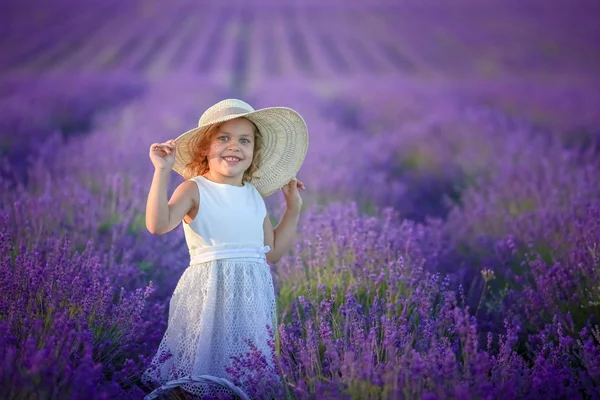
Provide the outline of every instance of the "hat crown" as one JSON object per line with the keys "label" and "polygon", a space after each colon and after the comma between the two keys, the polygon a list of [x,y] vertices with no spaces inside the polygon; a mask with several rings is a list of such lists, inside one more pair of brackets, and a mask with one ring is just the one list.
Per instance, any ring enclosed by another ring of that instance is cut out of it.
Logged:
{"label": "hat crown", "polygon": [[214,123],[229,116],[254,112],[254,108],[244,101],[237,99],[225,99],[208,108],[202,115],[199,120],[198,127]]}

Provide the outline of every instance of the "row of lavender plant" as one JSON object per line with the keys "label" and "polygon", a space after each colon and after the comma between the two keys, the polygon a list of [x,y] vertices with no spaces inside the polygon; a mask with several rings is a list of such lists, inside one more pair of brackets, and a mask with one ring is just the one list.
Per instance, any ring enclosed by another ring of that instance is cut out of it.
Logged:
{"label": "row of lavender plant", "polygon": [[[367,4],[361,1],[343,3],[350,15],[329,17],[328,12],[340,9],[339,1],[323,3],[319,12],[313,3],[300,2],[271,10],[267,26],[261,25],[253,10],[229,5],[211,7],[203,3],[216,17],[207,18],[207,13],[199,12],[197,2],[183,2],[174,7],[165,7],[156,2],[130,2],[127,6],[106,2],[81,7],[65,0],[55,4],[55,10],[40,5],[30,14],[17,7],[9,8],[4,17],[11,28],[7,34],[19,35],[20,46],[15,48],[13,39],[5,42],[0,63],[12,71],[81,70],[117,69],[161,74],[169,70],[229,75],[238,80],[253,79],[275,75],[321,77],[328,76],[391,73],[415,77],[453,76],[470,79],[474,76],[505,77],[516,72],[552,73],[582,71],[592,74],[595,66],[593,41],[585,37],[593,35],[594,22],[585,11],[570,10],[569,19],[559,18],[561,14],[539,5],[524,9],[490,2],[478,5],[471,1],[456,2],[451,5],[436,4],[435,8],[426,8],[411,0],[399,5],[383,0]],[[552,24],[563,26],[575,18],[580,18],[576,31],[553,27],[551,34],[540,35]],[[64,24],[53,23],[61,12],[73,16]],[[270,5],[270,1],[257,1],[253,5],[259,10]],[[375,12],[373,16],[366,15],[359,10],[370,7]],[[531,10],[539,11],[544,18],[534,18]],[[432,29],[421,32],[423,23],[431,25]]]}
{"label": "row of lavender plant", "polygon": [[[468,84],[474,77],[487,78],[493,80],[520,77],[526,81],[541,82],[551,85],[556,78],[576,81],[585,76],[594,76],[594,70],[598,68],[597,50],[590,39],[594,36],[598,6],[585,1],[567,8],[565,4],[526,3],[514,4],[488,2],[466,6],[457,2],[445,6],[431,7],[408,7],[395,13],[386,13],[378,20],[396,40],[397,45],[427,67],[447,77],[462,78]],[[421,26],[426,22],[431,28],[424,31]]]}
{"label": "row of lavender plant", "polygon": [[2,50],[0,58],[0,64],[2,68],[18,75],[23,75],[24,70],[34,70],[41,72],[63,62],[67,55],[72,55],[88,44],[90,37],[103,30],[109,21],[114,22],[121,18],[125,21],[129,18],[138,16],[143,8],[141,3],[132,1],[127,4],[111,1],[86,5],[67,0],[54,1],[51,6],[43,2],[26,0],[18,3],[14,2],[6,4],[0,17],[1,23],[4,29],[3,38],[8,39],[0,43]]}
{"label": "row of lavender plant", "polygon": [[62,74],[61,73],[35,77],[9,76],[0,81],[0,107],[3,111],[0,117],[0,153],[5,161],[13,165],[13,179],[23,181],[26,177],[24,160],[28,157],[35,157],[40,142],[54,133],[64,138],[90,129],[93,116],[102,113],[105,109],[123,104],[142,94],[143,87],[140,79],[130,75],[116,74],[101,77],[83,74]]}

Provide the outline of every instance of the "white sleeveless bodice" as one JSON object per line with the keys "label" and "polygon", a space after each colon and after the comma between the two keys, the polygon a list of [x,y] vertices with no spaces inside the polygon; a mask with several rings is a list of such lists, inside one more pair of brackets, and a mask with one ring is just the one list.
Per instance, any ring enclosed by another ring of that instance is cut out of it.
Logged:
{"label": "white sleeveless bodice", "polygon": [[191,264],[218,259],[238,257],[245,257],[254,255],[263,256],[267,250],[264,246],[264,234],[263,225],[266,214],[266,209],[264,201],[257,189],[251,184],[246,182],[241,187],[213,182],[201,176],[190,178],[198,185],[200,202],[198,213],[191,223],[182,222],[186,241],[190,252]]}

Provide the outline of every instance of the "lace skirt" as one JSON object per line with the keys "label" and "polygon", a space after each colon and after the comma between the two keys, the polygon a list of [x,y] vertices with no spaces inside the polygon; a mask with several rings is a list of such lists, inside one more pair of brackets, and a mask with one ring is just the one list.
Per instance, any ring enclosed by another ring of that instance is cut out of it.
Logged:
{"label": "lace skirt", "polygon": [[[228,375],[224,367],[231,364],[230,356],[239,356],[248,352],[249,346],[242,340],[246,338],[254,343],[270,362],[272,358],[272,351],[267,342],[269,338],[268,325],[275,334],[277,325],[274,290],[270,268],[263,259],[251,258],[234,258],[230,259],[214,260],[189,266],[184,272],[177,285],[170,301],[168,323],[167,329],[149,368],[144,372],[141,380],[145,383],[154,382],[163,385],[168,382],[192,375],[207,375],[226,379]],[[231,393],[227,388],[198,384],[182,384],[181,388],[197,396]]]}

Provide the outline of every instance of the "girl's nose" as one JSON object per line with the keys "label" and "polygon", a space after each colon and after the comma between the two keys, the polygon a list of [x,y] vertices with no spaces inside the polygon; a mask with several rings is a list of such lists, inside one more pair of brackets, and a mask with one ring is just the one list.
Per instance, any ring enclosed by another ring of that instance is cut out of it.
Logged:
{"label": "girl's nose", "polygon": [[238,144],[235,140],[231,139],[233,140],[229,140],[228,144],[230,145],[228,146],[230,150],[237,149],[238,149]]}

